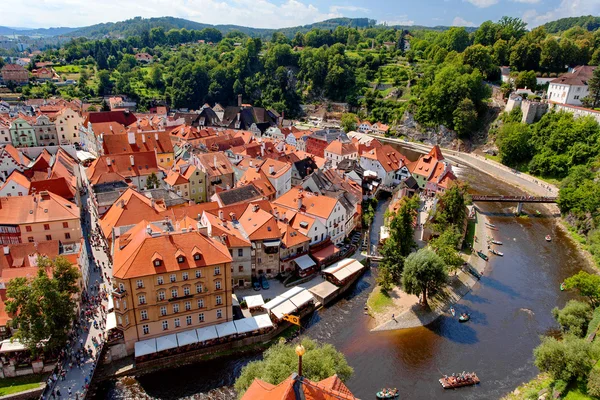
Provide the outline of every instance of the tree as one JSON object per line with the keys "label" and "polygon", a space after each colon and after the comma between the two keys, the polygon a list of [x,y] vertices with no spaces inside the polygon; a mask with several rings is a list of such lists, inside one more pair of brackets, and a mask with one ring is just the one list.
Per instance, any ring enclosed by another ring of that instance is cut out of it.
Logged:
{"label": "tree", "polygon": [[587,298],[588,301],[592,307],[598,307],[600,304],[600,276],[595,274],[590,274],[584,271],[580,271],[575,275],[568,278],[564,281],[564,285],[565,289],[576,289],[580,295]]}
{"label": "tree", "polygon": [[563,309],[558,309],[556,306],[552,311],[553,315],[562,328],[563,332],[572,334],[578,337],[582,337],[586,333],[587,327],[592,317],[593,311],[589,304],[574,300],[569,300]]}
{"label": "tree", "polygon": [[549,373],[556,380],[560,379],[568,382],[575,378],[586,377],[592,366],[590,354],[591,346],[586,339],[578,338],[572,335],[567,335],[560,341],[552,337],[542,337],[542,343],[534,349],[535,364],[541,371]]}
{"label": "tree", "polygon": [[469,45],[469,35],[464,27],[451,27],[445,34],[445,46],[447,50],[452,51],[463,52]]}
{"label": "tree", "polygon": [[478,44],[467,47],[463,53],[463,59],[464,63],[478,69],[483,75],[487,77],[493,74],[498,67],[498,66],[494,64],[494,61],[490,52],[489,48],[486,47],[480,44]]}
{"label": "tree", "polygon": [[97,75],[98,81],[98,95],[103,96],[101,95],[106,95],[111,94],[112,91],[113,83],[110,78],[110,74],[109,71],[105,70],[100,70]]}
{"label": "tree", "polygon": [[480,44],[484,46],[491,46],[495,44],[497,38],[497,34],[499,30],[499,26],[491,21],[486,21],[481,24],[477,30],[474,35],[474,44]]}
{"label": "tree", "polygon": [[498,131],[496,141],[498,146],[501,159],[503,164],[513,167],[531,158],[532,148],[530,141],[531,136],[530,131],[528,126],[519,122],[512,122],[503,124]]}
{"label": "tree", "polygon": [[[281,342],[266,350],[262,360],[251,362],[242,368],[241,373],[234,386],[237,393],[242,396],[256,377],[271,384],[276,385],[282,382],[298,369],[298,357],[295,352],[296,344],[285,344]],[[344,355],[329,344],[320,344],[310,338],[304,338],[301,343],[306,350],[302,358],[302,371],[304,377],[313,381],[319,381],[336,374],[344,381],[348,379],[353,373],[353,369],[348,365]]]}
{"label": "tree", "polygon": [[475,126],[477,122],[477,112],[473,103],[469,98],[465,98],[458,104],[458,108],[455,109],[453,113],[453,119],[454,129],[460,137],[467,137],[471,133]]}
{"label": "tree", "polygon": [[[65,345],[72,322],[75,316],[75,302],[72,295],[77,292],[78,271],[65,257],[58,257],[53,261],[41,256],[37,260],[39,268],[36,277],[31,279],[21,277],[10,280],[7,286],[7,293],[6,309],[13,317],[13,326],[18,328],[15,337],[25,344],[34,355],[39,354],[42,349],[53,352]],[[38,346],[45,340],[44,347]],[[52,278],[48,277],[51,271]]]}
{"label": "tree", "polygon": [[402,278],[402,283],[404,291],[409,294],[423,295],[423,299],[422,304],[428,308],[428,302],[427,298],[429,294],[440,289],[447,282],[448,274],[443,260],[430,249],[424,248],[416,252],[411,254],[406,258]]}
{"label": "tree", "polygon": [[600,368],[594,367],[590,372],[587,383],[587,394],[596,397],[600,397]]}
{"label": "tree", "polygon": [[439,197],[439,199],[435,214],[433,219],[436,225],[435,230],[442,232],[449,227],[455,228],[458,230],[462,230],[466,216],[466,207],[471,201],[470,197],[468,194],[468,185],[464,184],[454,183]]}
{"label": "tree", "polygon": [[588,85],[590,94],[591,102],[591,107],[593,108],[597,107],[600,103],[600,66],[594,70],[592,78],[588,81]]}
{"label": "tree", "polygon": [[146,184],[147,189],[158,188],[160,183],[157,176],[153,171],[147,179]]}
{"label": "tree", "polygon": [[535,71],[521,71],[515,79],[515,88],[520,89],[527,88],[533,91],[537,86],[537,79]]}
{"label": "tree", "polygon": [[341,119],[341,125],[342,129],[346,132],[354,131],[357,129],[358,119],[355,113],[343,113]]}
{"label": "tree", "polygon": [[518,39],[523,36],[526,32],[526,28],[527,24],[519,18],[504,16],[498,21],[499,30],[499,34],[502,39],[508,41],[512,38]]}
{"label": "tree", "polygon": [[449,227],[443,231],[441,235],[430,240],[428,244],[431,249],[443,260],[446,266],[449,271],[455,270],[463,264],[464,262],[457,249],[460,245],[461,235],[455,227]]}
{"label": "tree", "polygon": [[110,111],[110,107],[107,101],[103,99],[100,111]]}

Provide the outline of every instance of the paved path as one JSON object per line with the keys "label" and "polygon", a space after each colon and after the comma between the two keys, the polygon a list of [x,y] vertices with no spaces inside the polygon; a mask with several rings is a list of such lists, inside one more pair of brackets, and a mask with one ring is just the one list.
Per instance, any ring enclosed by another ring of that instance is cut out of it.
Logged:
{"label": "paved path", "polygon": [[[85,385],[91,381],[98,356],[93,344],[92,337],[99,338],[99,335],[104,336],[105,328],[105,319],[98,310],[95,318],[99,322],[98,329],[94,327],[92,319],[84,323],[88,328],[88,332],[84,332],[78,336],[83,340],[83,348],[91,347],[93,352],[93,358],[87,358],[81,368],[74,366],[70,369],[67,362],[64,367],[67,372],[64,380],[58,380],[54,388],[55,391],[60,391],[61,396],[60,399],[82,399],[85,397]],[[97,221],[95,214],[88,212],[82,222],[82,228],[88,253],[93,255],[92,262],[90,265],[89,287],[93,286],[98,280],[101,286],[110,291],[110,286],[104,278],[104,271],[110,276],[112,272],[109,265],[108,258],[106,254],[101,247],[93,247],[89,239]],[[93,272],[94,263],[93,259],[97,261],[100,267],[99,272]],[[82,204],[87,206],[88,195],[82,197]],[[75,349],[81,348],[80,343],[77,343]],[[101,303],[106,307],[107,301],[105,300]],[[94,296],[98,292],[89,292]],[[69,396],[69,388],[72,394]],[[105,267],[101,268],[104,262]],[[45,398],[52,398],[52,395]],[[59,399],[57,395],[55,399]]]}

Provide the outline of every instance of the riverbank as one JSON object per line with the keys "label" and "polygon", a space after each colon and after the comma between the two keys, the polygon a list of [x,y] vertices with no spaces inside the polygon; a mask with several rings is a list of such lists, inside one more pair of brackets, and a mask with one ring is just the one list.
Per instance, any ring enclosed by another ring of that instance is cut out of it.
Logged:
{"label": "riverbank", "polygon": [[[376,301],[367,301],[369,313],[373,318],[375,327],[370,332],[401,330],[429,325],[444,314],[450,315],[449,310],[451,306],[461,300],[473,287],[478,281],[473,275],[462,269],[449,277],[449,283],[442,292],[429,299],[429,310],[424,309],[419,303],[417,296],[407,294],[398,287],[394,288],[388,297],[392,302],[378,311],[372,304]],[[476,211],[475,224],[475,236],[478,240],[474,244],[474,251],[465,259],[481,276],[489,264],[478,256],[476,250],[486,252],[487,240],[486,224],[488,220],[484,214]],[[379,292],[379,287],[375,287],[372,296],[383,296]]]}

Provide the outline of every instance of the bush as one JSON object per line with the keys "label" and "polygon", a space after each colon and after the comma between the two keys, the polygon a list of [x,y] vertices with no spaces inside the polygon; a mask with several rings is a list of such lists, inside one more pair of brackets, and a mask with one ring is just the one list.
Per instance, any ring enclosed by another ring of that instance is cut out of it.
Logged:
{"label": "bush", "polygon": [[592,309],[589,304],[574,300],[570,300],[563,309],[558,309],[556,306],[552,311],[554,317],[561,326],[563,332],[567,332],[581,338],[586,332],[587,327],[592,317]]}
{"label": "bush", "polygon": [[600,368],[597,366],[592,369],[589,375],[587,383],[587,393],[592,396],[600,397]]}
{"label": "bush", "polygon": [[566,335],[564,339],[560,341],[552,337],[543,337],[540,345],[534,349],[535,364],[541,371],[550,373],[553,378],[557,380],[561,379],[568,382],[577,378],[585,378],[592,366],[590,357],[591,349],[591,344],[584,339],[578,338],[572,335]]}

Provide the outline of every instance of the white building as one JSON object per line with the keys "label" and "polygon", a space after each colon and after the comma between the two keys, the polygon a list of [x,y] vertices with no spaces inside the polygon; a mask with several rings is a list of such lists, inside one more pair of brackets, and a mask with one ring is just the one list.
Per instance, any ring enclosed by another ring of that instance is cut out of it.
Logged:
{"label": "white building", "polygon": [[547,95],[548,100],[560,104],[566,104],[579,106],[582,105],[581,99],[589,95],[588,80],[591,78],[596,67],[590,66],[577,66],[568,72],[555,79],[551,80],[549,84]]}

